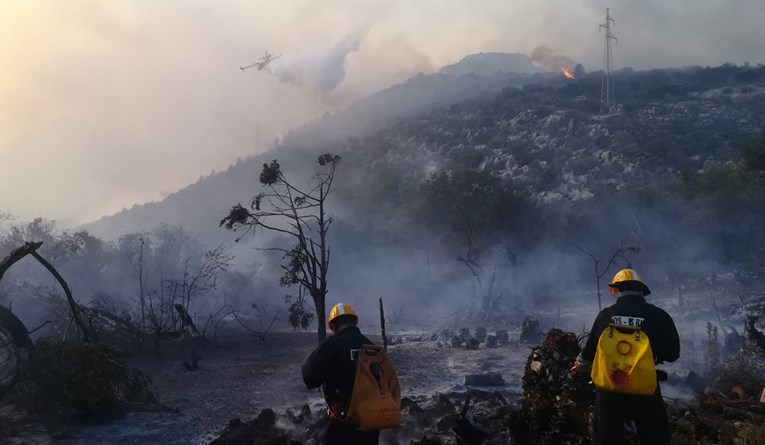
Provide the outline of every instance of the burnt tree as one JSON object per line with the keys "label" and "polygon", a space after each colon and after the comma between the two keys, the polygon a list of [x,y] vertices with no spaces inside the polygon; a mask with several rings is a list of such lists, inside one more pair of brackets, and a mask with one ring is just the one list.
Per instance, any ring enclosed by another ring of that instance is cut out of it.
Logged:
{"label": "burnt tree", "polygon": [[54,267],[36,251],[42,246],[43,242],[26,242],[25,244],[14,250],[5,258],[0,263],[0,280],[9,268],[27,255],[31,255],[51,273],[56,279],[63,289],[68,303],[70,307],[72,319],[80,329],[85,341],[88,342],[95,340],[94,334],[84,323],[81,319],[78,306],[73,297],[70,289],[67,283]]}
{"label": "burnt tree", "polygon": [[278,247],[266,249],[282,253],[284,261],[282,265],[284,273],[280,280],[280,284],[285,287],[296,286],[306,290],[312,298],[318,320],[318,338],[320,342],[326,338],[325,311],[325,302],[328,291],[327,279],[330,261],[330,249],[327,237],[333,219],[327,215],[326,201],[333,189],[336,168],[341,158],[333,154],[324,154],[318,157],[319,168],[315,173],[307,189],[299,187],[287,179],[279,163],[275,160],[268,164],[264,164],[260,177],[260,183],[268,190],[255,196],[247,208],[238,203],[219,224],[229,230],[246,229],[245,234],[254,229],[260,228],[291,237],[295,244],[287,248]]}
{"label": "burnt tree", "polygon": [[601,280],[613,266],[619,267],[618,261],[621,259],[625,262],[625,267],[632,268],[630,259],[626,255],[633,253],[639,253],[641,249],[639,247],[629,246],[624,246],[624,242],[615,250],[613,254],[603,266],[601,260],[592,253],[585,250],[577,244],[572,242],[571,244],[582,253],[590,257],[593,263],[598,304],[599,311],[602,310]]}

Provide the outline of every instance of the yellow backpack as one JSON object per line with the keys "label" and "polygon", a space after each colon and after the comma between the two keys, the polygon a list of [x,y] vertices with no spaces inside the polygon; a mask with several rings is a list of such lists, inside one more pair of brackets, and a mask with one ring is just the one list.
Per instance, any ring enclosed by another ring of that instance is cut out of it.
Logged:
{"label": "yellow backpack", "polygon": [[652,350],[648,336],[638,328],[611,324],[602,333],[599,339],[593,363],[591,375],[593,382],[598,389],[614,392],[628,394],[650,395],[655,392],[657,385],[656,372]]}
{"label": "yellow backpack", "polygon": [[352,394],[346,420],[360,430],[365,431],[399,427],[401,420],[400,388],[398,379],[390,361],[380,345],[363,345],[358,355],[356,372]]}

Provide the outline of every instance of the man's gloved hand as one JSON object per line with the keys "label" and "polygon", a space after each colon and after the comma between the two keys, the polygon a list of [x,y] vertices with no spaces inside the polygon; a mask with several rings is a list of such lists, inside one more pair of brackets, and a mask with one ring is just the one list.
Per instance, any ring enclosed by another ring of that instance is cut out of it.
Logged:
{"label": "man's gloved hand", "polygon": [[591,373],[591,363],[583,358],[580,354],[576,359],[574,365],[570,368],[570,372],[581,373]]}

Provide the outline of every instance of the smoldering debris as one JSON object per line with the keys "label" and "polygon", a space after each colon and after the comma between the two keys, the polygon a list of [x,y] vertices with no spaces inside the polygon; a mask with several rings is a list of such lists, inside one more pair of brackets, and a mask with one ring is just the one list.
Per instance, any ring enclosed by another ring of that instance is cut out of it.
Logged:
{"label": "smoldering debris", "polygon": [[243,422],[238,418],[232,419],[227,426],[221,433],[219,437],[212,441],[209,445],[297,445],[317,443],[316,438],[321,437],[326,429],[329,420],[325,412],[312,413],[307,405],[302,408],[300,415],[296,416],[290,411],[278,415],[271,409],[263,409],[259,415],[250,421]]}
{"label": "smoldering debris", "polygon": [[[509,432],[503,423],[508,413],[518,408],[508,402],[502,393],[476,390],[465,392],[441,393],[415,400],[407,397],[402,399],[402,426],[395,430],[386,430],[381,433],[381,443],[410,444],[440,444],[451,443],[476,444],[507,444],[510,438]],[[324,411],[312,413],[305,406],[298,417],[288,411],[279,415],[267,408],[251,421],[244,422],[235,418],[210,445],[306,445],[320,443],[329,421]]]}
{"label": "smoldering debris", "polygon": [[589,384],[589,376],[573,373],[569,371],[581,349],[575,334],[552,328],[546,335],[542,346],[534,347],[527,360],[523,380],[523,396],[521,410],[512,413],[508,422],[515,438],[535,443],[576,444],[583,443],[590,437],[594,400],[594,390]]}

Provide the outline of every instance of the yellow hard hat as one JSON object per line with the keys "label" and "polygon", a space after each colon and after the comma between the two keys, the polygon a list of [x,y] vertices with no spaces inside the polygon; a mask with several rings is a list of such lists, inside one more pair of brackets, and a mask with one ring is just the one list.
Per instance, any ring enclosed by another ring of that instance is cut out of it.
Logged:
{"label": "yellow hard hat", "polygon": [[358,316],[350,305],[346,303],[338,303],[332,308],[328,317],[328,321],[327,322],[329,325],[338,317],[346,315],[352,316],[358,319]]}
{"label": "yellow hard hat", "polygon": [[612,281],[608,286],[618,290],[641,290],[644,296],[650,294],[651,292],[647,285],[643,281],[642,277],[633,269],[623,269],[617,272]]}

